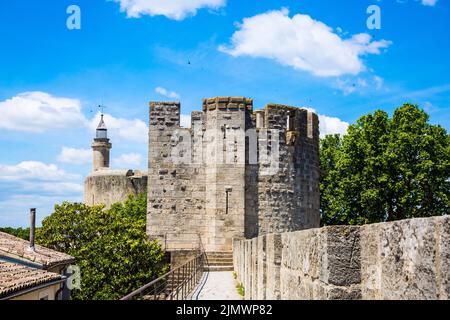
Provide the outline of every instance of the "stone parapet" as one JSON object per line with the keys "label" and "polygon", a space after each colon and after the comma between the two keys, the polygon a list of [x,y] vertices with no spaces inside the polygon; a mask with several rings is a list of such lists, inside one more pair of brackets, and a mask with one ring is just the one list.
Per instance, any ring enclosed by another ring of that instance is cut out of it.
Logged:
{"label": "stone parapet", "polygon": [[216,110],[225,111],[253,111],[253,100],[248,98],[242,97],[217,97],[213,98],[203,99],[203,112]]}
{"label": "stone parapet", "polygon": [[293,232],[260,236],[254,240],[235,240],[233,246],[235,261],[235,270],[239,280],[244,283],[247,299],[313,300],[344,299],[396,299],[433,300],[438,299],[449,300],[450,293],[450,217],[441,217],[424,218],[361,226],[336,226]]}

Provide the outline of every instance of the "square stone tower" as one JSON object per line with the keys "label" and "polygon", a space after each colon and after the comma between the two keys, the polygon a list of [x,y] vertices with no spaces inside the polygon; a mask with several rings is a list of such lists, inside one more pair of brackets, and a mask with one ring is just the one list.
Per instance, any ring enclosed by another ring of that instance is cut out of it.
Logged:
{"label": "square stone tower", "polygon": [[316,115],[303,109],[277,105],[269,105],[264,110],[253,113],[253,100],[242,97],[219,97],[203,100],[203,112],[192,112],[190,129],[180,127],[180,103],[150,102],[148,203],[148,216],[147,231],[150,237],[158,239],[167,251],[197,249],[200,244],[208,251],[231,251],[233,238],[253,237],[263,233],[299,230],[319,226],[319,207],[318,120]]}

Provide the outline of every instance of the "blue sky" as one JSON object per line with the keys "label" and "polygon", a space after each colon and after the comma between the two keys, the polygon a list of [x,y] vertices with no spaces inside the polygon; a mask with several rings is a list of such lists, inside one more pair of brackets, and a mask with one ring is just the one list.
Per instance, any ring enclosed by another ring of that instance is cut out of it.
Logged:
{"label": "blue sky", "polygon": [[[429,113],[432,122],[450,129],[450,36],[450,0],[374,0],[370,1],[286,0],[70,0],[17,0],[11,1],[1,0],[0,5],[0,226],[27,226],[29,207],[37,207],[39,220],[52,212],[53,205],[64,200],[82,201],[83,180],[91,168],[90,145],[98,118],[97,104],[106,104],[106,121],[112,141],[112,166],[118,168],[145,168],[147,156],[146,134],[148,118],[148,101],[153,100],[181,100],[183,121],[187,122],[191,111],[201,109],[201,98],[222,95],[240,95],[253,98],[257,109],[271,102],[314,108],[320,116],[322,133],[344,132],[347,125],[362,115],[380,108],[390,112],[404,102],[417,103]],[[368,7],[374,4],[381,8],[381,30],[369,30],[366,24]],[[77,5],[81,11],[81,30],[69,30],[66,25],[69,5]]]}

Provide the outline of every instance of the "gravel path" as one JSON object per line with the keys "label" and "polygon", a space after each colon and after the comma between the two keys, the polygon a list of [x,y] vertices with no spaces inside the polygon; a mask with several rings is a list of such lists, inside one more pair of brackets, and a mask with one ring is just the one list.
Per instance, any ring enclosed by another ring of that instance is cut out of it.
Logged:
{"label": "gravel path", "polygon": [[242,300],[241,296],[237,293],[236,284],[232,272],[205,272],[200,283],[194,292],[192,296],[192,300]]}

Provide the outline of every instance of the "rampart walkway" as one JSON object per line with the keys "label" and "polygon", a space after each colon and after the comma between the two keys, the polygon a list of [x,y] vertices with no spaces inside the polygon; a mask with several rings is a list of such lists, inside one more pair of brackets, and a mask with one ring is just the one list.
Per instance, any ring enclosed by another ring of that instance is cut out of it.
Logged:
{"label": "rampart walkway", "polygon": [[226,271],[224,272],[205,272],[199,284],[195,290],[192,296],[192,300],[242,300],[241,296],[237,292],[235,285],[235,281],[233,278],[232,272]]}

